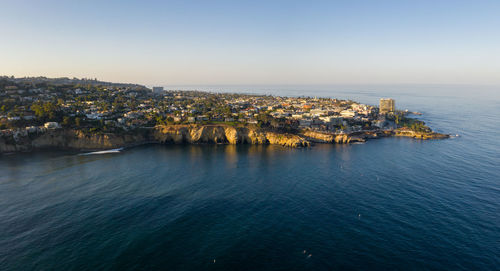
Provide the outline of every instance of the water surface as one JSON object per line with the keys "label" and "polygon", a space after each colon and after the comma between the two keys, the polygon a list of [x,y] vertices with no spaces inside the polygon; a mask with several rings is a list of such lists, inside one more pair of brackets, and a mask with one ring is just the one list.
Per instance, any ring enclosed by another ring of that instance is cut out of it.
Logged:
{"label": "water surface", "polygon": [[[447,140],[422,141],[405,138],[386,138],[355,145],[317,145],[310,148],[292,149],[277,146],[171,145],[151,145],[128,149],[120,153],[82,156],[76,153],[46,152],[0,156],[0,270],[152,270],[260,270],[400,269],[493,270],[500,266],[500,124],[500,104],[495,96],[475,96],[472,88],[469,94],[453,95],[448,92],[349,92],[309,90],[310,96],[352,96],[361,102],[376,103],[379,97],[394,97],[398,107],[424,112],[422,118],[438,131],[461,135]],[[284,94],[294,95],[293,89]]]}

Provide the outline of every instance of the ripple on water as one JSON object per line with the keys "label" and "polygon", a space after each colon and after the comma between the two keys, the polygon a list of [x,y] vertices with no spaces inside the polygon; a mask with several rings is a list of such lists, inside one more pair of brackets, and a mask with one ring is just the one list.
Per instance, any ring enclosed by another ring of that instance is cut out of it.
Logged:
{"label": "ripple on water", "polygon": [[[476,105],[469,99],[416,95],[395,97],[399,105],[424,112],[423,119],[440,131],[458,133],[460,137],[449,140],[422,141],[405,138],[387,138],[370,141],[362,145],[317,145],[311,148],[291,149],[273,146],[145,146],[127,150],[117,155],[78,156],[73,153],[36,153],[0,157],[0,270],[135,269],[188,269],[264,270],[397,269],[411,268],[417,269],[492,270],[499,266],[500,199],[500,146],[497,102]],[[369,92],[357,94],[362,98],[376,102],[378,95]]]}

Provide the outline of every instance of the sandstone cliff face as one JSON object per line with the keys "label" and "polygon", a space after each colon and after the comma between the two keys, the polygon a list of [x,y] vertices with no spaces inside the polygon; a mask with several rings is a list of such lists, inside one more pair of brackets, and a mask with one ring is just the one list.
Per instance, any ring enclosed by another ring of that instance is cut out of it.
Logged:
{"label": "sandstone cliff face", "polygon": [[332,134],[328,134],[307,130],[302,133],[302,134],[310,140],[315,142],[322,143],[333,143],[335,139],[335,136]]}
{"label": "sandstone cliff face", "polygon": [[312,131],[303,131],[303,135],[310,140],[315,142],[322,143],[327,143],[346,144],[354,142],[364,142],[368,135],[367,133],[360,133],[359,135],[347,134],[331,134]]}
{"label": "sandstone cliff face", "polygon": [[22,145],[18,146],[17,144],[13,144],[8,142],[2,138],[0,138],[0,153],[5,152],[13,152],[29,150],[27,148],[23,148],[23,146]]}
{"label": "sandstone cliff face", "polygon": [[236,127],[223,125],[178,125],[158,126],[148,130],[144,129],[130,134],[86,134],[80,131],[64,129],[51,130],[38,134],[29,134],[25,131],[10,137],[0,136],[0,153],[23,151],[30,151],[36,149],[50,148],[84,150],[109,149],[142,144],[149,142],[166,144],[170,143],[179,144],[213,143],[218,144],[271,144],[292,147],[303,147],[310,146],[310,142],[346,144],[356,142],[363,142],[367,139],[393,135],[425,139],[437,139],[450,137],[446,135],[437,133],[419,133],[407,130],[403,130],[376,132],[360,132],[348,134],[331,134],[305,130],[299,135],[266,131],[253,127]]}
{"label": "sandstone cliff face", "polygon": [[290,147],[303,147],[311,145],[308,141],[297,135],[268,132],[255,128],[239,127],[235,127],[224,125],[172,125],[170,126],[161,126],[131,134],[96,134],[94,135],[86,134],[80,131],[63,129],[51,130],[38,134],[25,134],[21,136],[8,138],[8,139],[0,137],[0,153],[8,152],[29,151],[36,149],[51,148],[81,150],[90,150],[109,149],[149,143],[176,144],[195,144],[199,143],[226,144],[272,144]]}
{"label": "sandstone cliff face", "polygon": [[63,149],[87,150],[116,148],[134,144],[139,144],[146,141],[148,139],[142,135],[119,135],[113,134],[85,135],[82,131],[57,129],[58,130],[50,130],[44,133],[16,138],[16,140],[5,140],[4,138],[0,138],[0,153],[3,152],[29,151],[35,149],[54,148]]}
{"label": "sandstone cliff face", "polygon": [[299,136],[291,134],[281,134],[269,132],[266,133],[266,138],[270,144],[280,145],[284,146],[293,147],[303,147],[310,146],[310,142],[304,139]]}
{"label": "sandstone cliff face", "polygon": [[210,143],[233,144],[273,144],[292,147],[298,147],[309,146],[309,142],[296,135],[272,133],[245,127],[236,127],[221,125],[175,125],[171,126],[158,126],[153,130],[152,139],[160,143],[173,143],[177,144],[184,143]]}
{"label": "sandstone cliff face", "polygon": [[415,132],[415,131],[399,129],[399,130],[394,131],[394,135],[396,136],[405,137],[410,137],[414,138],[427,140],[428,139],[440,139],[449,138],[449,135],[445,134],[442,134],[434,132]]}

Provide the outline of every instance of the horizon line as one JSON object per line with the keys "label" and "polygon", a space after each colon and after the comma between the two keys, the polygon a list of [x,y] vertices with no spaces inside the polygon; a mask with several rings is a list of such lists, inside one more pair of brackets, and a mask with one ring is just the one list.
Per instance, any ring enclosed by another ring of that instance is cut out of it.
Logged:
{"label": "horizon line", "polygon": [[464,86],[487,87],[500,87],[500,84],[484,83],[480,84],[476,83],[441,83],[431,82],[427,83],[415,82],[405,82],[403,83],[399,82],[395,83],[391,82],[358,83],[354,82],[320,83],[155,83],[133,82],[129,82],[118,80],[103,79],[96,77],[87,77],[65,76],[55,76],[38,75],[34,76],[28,75],[23,76],[7,75],[0,75],[0,77],[30,78],[44,77],[50,79],[54,79],[63,78],[83,80],[86,79],[91,80],[95,79],[98,81],[125,84],[135,84],[147,86],[182,86],[186,87],[191,86],[201,87],[242,86],[281,86],[279,87],[288,86]]}

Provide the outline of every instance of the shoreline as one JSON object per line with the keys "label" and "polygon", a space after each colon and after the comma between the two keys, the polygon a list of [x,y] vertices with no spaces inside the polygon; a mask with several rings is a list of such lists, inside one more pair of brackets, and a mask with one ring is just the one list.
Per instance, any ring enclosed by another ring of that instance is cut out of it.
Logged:
{"label": "shoreline", "polygon": [[241,144],[264,145],[280,145],[286,147],[296,148],[309,147],[315,144],[348,144],[366,142],[367,140],[385,137],[407,137],[422,140],[450,138],[450,135],[433,132],[417,132],[400,128],[392,130],[371,130],[346,133],[331,133],[308,130],[301,130],[292,133],[273,131],[247,126],[238,127],[222,124],[213,124],[197,125],[190,124],[188,125],[161,125],[147,129],[140,129],[127,133],[89,134],[80,130],[66,129],[55,129],[36,134],[22,133],[14,133],[11,138],[0,137],[0,153],[5,155],[22,152],[31,152],[50,149],[82,152],[107,150],[121,148],[128,148],[150,144],[218,144],[237,145]]}

